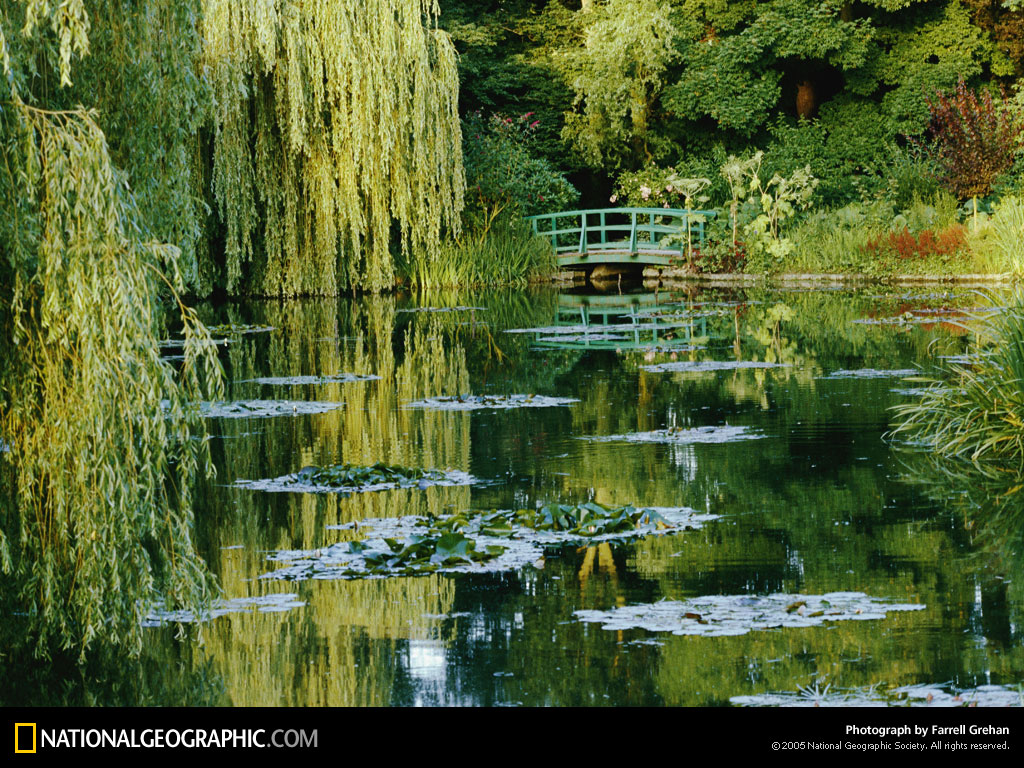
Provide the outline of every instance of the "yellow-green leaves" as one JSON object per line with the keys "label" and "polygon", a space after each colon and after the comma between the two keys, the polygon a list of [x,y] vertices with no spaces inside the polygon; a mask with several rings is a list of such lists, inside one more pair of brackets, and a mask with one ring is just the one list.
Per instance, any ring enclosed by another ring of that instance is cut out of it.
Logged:
{"label": "yellow-green leaves", "polygon": [[454,50],[446,34],[432,28],[438,10],[431,0],[377,0],[303,4],[280,0],[206,0],[203,26],[205,47],[217,104],[213,186],[225,226],[228,290],[273,295],[332,294],[347,288],[381,290],[394,284],[394,252],[436,255],[444,231],[458,229],[465,184],[457,106],[457,74]]}
{"label": "yellow-green leaves", "polygon": [[[5,165],[16,173],[0,181],[0,208],[20,211],[0,275],[0,342],[5,354],[0,369],[0,432],[9,448],[0,460],[0,557],[19,610],[32,617],[31,634],[39,653],[47,654],[59,647],[83,654],[95,642],[139,651],[142,641],[141,611],[161,593],[171,603],[197,607],[208,598],[213,581],[192,543],[191,486],[200,464],[210,463],[206,443],[190,439],[197,422],[184,404],[220,389],[220,367],[203,326],[176,298],[182,282],[177,270],[178,248],[142,239],[142,217],[129,192],[125,176],[112,164],[104,135],[90,111],[45,111],[17,101],[2,119],[21,140],[0,149]],[[178,373],[161,359],[157,335],[162,313],[157,297],[167,288],[184,329],[184,364]]]}

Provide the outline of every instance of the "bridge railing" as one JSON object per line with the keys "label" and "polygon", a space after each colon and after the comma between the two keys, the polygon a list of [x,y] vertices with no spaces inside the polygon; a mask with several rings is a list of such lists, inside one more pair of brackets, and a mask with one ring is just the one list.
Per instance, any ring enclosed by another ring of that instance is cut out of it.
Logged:
{"label": "bridge railing", "polygon": [[549,238],[555,254],[578,254],[582,256],[600,251],[638,255],[644,252],[685,256],[688,244],[696,240],[702,248],[705,241],[705,221],[716,216],[716,211],[660,208],[610,208],[567,211],[525,217],[531,223],[534,233]]}

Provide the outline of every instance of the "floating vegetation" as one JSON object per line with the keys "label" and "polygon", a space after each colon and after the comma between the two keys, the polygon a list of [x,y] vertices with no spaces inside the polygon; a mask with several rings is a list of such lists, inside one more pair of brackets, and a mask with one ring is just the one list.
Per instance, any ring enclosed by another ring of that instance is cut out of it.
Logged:
{"label": "floating vegetation", "polygon": [[334,383],[345,383],[380,380],[381,376],[370,374],[340,373],[336,374],[317,376],[313,375],[285,377],[265,377],[243,380],[236,383],[254,383],[277,386],[298,386],[302,385]]}
{"label": "floating vegetation", "polygon": [[639,366],[643,370],[654,372],[708,372],[745,369],[763,369],[787,367],[791,367],[791,364],[753,361],[678,361],[651,365]]}
{"label": "floating vegetation", "polygon": [[142,626],[152,628],[174,623],[189,623],[204,622],[230,613],[249,612],[269,613],[274,612],[282,612],[305,606],[305,602],[298,599],[298,595],[294,593],[280,593],[261,596],[215,601],[208,612],[197,614],[187,610],[170,611],[156,608],[142,621]]}
{"label": "floating vegetation", "polygon": [[273,326],[263,326],[240,324],[229,323],[212,326],[208,326],[207,328],[211,335],[220,336],[236,336],[248,334],[268,332],[276,330]]}
{"label": "floating vegetation", "polygon": [[469,511],[446,516],[375,519],[328,528],[337,530],[370,527],[374,537],[359,541],[338,543],[326,549],[311,551],[281,551],[270,556],[269,560],[292,564],[265,574],[261,578],[288,579],[343,579],[408,575],[433,572],[506,571],[528,566],[542,557],[544,547],[587,544],[697,529],[718,516],[700,513],[688,508],[636,508],[629,506],[610,508],[593,503],[575,506],[554,504],[531,510],[493,510],[489,512]]}
{"label": "floating vegetation", "polygon": [[[343,402],[270,400],[247,400],[227,402],[204,402],[196,404],[201,416],[208,418],[268,418],[289,415],[307,415],[325,413],[344,406]],[[163,407],[167,408],[166,401]]]}
{"label": "floating vegetation", "polygon": [[910,388],[893,388],[888,391],[896,394],[913,397],[919,397],[924,395],[929,391],[929,387],[912,387]]}
{"label": "floating vegetation", "polygon": [[879,318],[861,318],[850,321],[855,324],[876,325],[904,325],[916,323],[935,323],[935,317],[921,316],[908,311],[901,315],[893,317]]}
{"label": "floating vegetation", "polygon": [[486,311],[486,307],[466,306],[456,306],[454,307],[423,307],[399,309],[395,310],[396,314],[401,313],[440,313],[466,311]]}
{"label": "floating vegetation", "polygon": [[674,322],[659,322],[656,320],[644,322],[605,324],[590,324],[562,325],[510,329],[506,329],[505,333],[521,334],[530,333],[539,335],[580,337],[593,336],[611,332],[620,334],[682,328],[688,326],[689,322],[682,321]]}
{"label": "floating vegetation", "polygon": [[256,481],[237,480],[234,486],[273,492],[354,493],[417,487],[422,488],[438,485],[446,486],[471,484],[475,479],[465,472],[455,471],[427,470],[378,463],[370,466],[343,464],[324,467],[308,466],[295,473],[276,478]]}
{"label": "floating vegetation", "polygon": [[[231,339],[227,338],[211,338],[207,339],[196,339],[191,342],[198,349],[210,348],[225,345],[231,343]],[[186,339],[165,339],[158,342],[159,348],[184,348],[186,343]]]}
{"label": "floating vegetation", "polygon": [[1020,688],[996,685],[984,685],[971,689],[957,689],[933,684],[908,686],[883,691],[876,686],[857,689],[836,689],[829,685],[821,686],[817,684],[794,691],[731,697],[730,702],[739,706],[802,707],[849,707],[853,706],[876,707],[898,706],[913,707],[1024,707],[1024,694]]}
{"label": "floating vegetation", "polygon": [[538,407],[552,407],[569,405],[579,401],[573,398],[563,398],[529,394],[516,394],[514,395],[461,395],[453,397],[443,397],[429,398],[408,403],[406,408],[420,408],[432,410],[455,411],[482,409],[504,409]]}
{"label": "floating vegetation", "polygon": [[725,426],[707,426],[690,428],[676,427],[653,431],[618,435],[578,437],[578,439],[596,442],[621,442],[677,444],[708,443],[723,443],[741,440],[758,439],[767,437],[749,427],[724,425]]}
{"label": "floating vegetation", "polygon": [[665,600],[657,603],[615,608],[609,611],[587,610],[576,611],[574,615],[583,622],[600,623],[605,630],[643,629],[654,632],[670,632],[676,635],[727,636],[747,634],[752,631],[786,627],[807,627],[820,625],[826,622],[850,620],[882,620],[888,612],[923,610],[923,604],[896,604],[870,597],[860,592],[835,592],[822,595],[776,594],[767,596],[715,595],[676,601]]}
{"label": "floating vegetation", "polygon": [[828,379],[842,379],[846,378],[867,379],[894,377],[906,377],[920,375],[921,371],[917,369],[876,369],[867,368],[863,369],[846,370],[844,369],[834,371],[828,375],[817,378]]}

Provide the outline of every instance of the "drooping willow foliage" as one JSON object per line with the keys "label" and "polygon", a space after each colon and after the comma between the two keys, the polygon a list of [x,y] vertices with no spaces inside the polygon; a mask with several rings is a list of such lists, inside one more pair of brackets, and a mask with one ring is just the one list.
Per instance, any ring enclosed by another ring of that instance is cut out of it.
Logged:
{"label": "drooping willow foliage", "polygon": [[454,49],[446,34],[434,27],[438,10],[435,0],[342,0],[298,3],[291,0],[205,0],[203,26],[205,56],[211,72],[215,104],[213,186],[226,237],[226,289],[268,295],[334,294],[344,289],[381,290],[394,284],[395,257],[429,261],[437,252],[443,231],[457,228],[465,189],[457,106],[458,77]]}
{"label": "drooping willow foliage", "polygon": [[[37,652],[44,655],[60,648],[83,654],[94,643],[138,651],[143,640],[140,620],[156,598],[197,606],[208,597],[213,582],[192,541],[191,490],[193,477],[209,459],[186,403],[218,394],[222,375],[206,330],[177,297],[184,287],[177,247],[154,240],[124,172],[115,165],[96,111],[61,107],[81,57],[87,56],[90,22],[80,1],[25,0],[0,3],[0,366],[0,564],[4,575],[0,601],[4,615],[24,615]],[[185,333],[185,360],[177,371],[161,359],[159,347],[167,301]],[[152,19],[121,19],[117,23],[152,23]]]}

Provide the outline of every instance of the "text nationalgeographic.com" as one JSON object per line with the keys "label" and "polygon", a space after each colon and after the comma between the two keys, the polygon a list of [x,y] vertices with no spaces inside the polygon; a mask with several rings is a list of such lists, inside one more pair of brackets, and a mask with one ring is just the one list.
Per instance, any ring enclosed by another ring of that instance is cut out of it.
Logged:
{"label": "text nationalgeographic.com", "polygon": [[[298,729],[217,729],[201,728],[167,729],[157,728],[133,729],[39,728],[37,743],[33,726],[31,734],[16,733],[16,747],[23,741],[38,745],[38,749],[98,748],[102,749],[115,748],[157,749],[165,748],[208,749],[290,748],[317,748],[318,733],[316,729],[309,731]],[[27,730],[28,724],[20,724],[16,731]]]}

